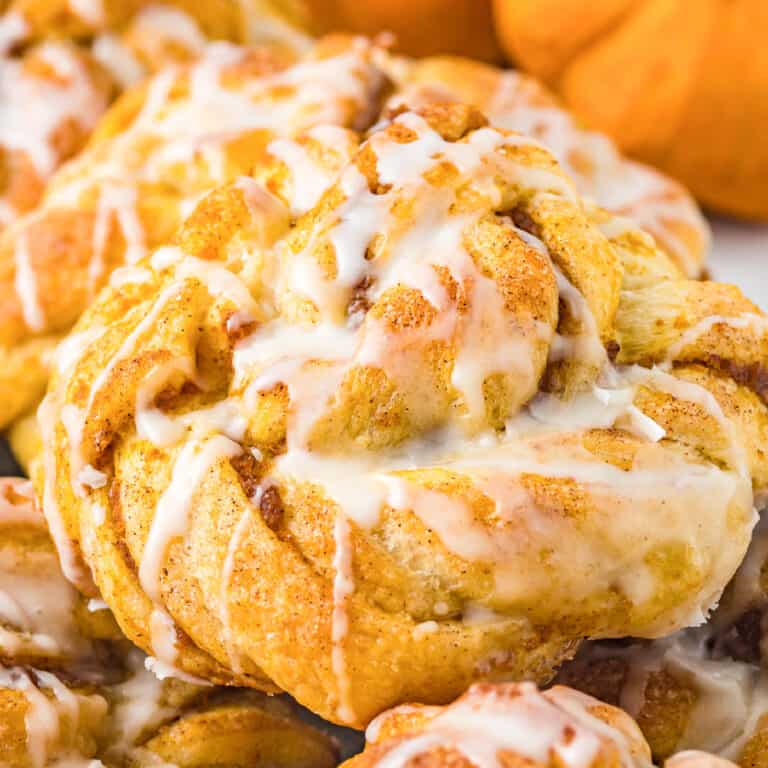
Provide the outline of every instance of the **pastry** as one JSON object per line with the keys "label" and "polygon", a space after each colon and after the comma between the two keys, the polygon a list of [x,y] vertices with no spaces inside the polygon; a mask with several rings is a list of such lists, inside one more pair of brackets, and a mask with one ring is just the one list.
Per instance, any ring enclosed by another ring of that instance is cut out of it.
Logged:
{"label": "pastry", "polygon": [[501,43],[517,65],[553,86],[572,110],[590,125],[609,134],[632,156],[655,165],[685,183],[705,205],[723,213],[763,220],[768,219],[768,142],[758,139],[759,127],[768,123],[768,53],[762,43],[768,24],[768,6],[761,0],[740,0],[728,3],[705,0],[693,4],[677,0],[602,0],[588,5],[570,0],[494,0],[496,29]]}
{"label": "pastry", "polygon": [[60,335],[70,327],[118,265],[134,263],[155,246],[169,239],[183,216],[205,191],[263,163],[271,140],[326,122],[363,129],[374,119],[383,75],[371,62],[373,48],[365,42],[339,38],[321,41],[304,61],[287,70],[285,57],[272,51],[213,44],[196,64],[167,70],[124,94],[101,122],[86,150],[54,176],[38,209],[7,227],[0,237],[0,295],[4,296],[0,321],[1,399],[0,422],[2,426],[34,405],[44,389],[51,353]]}
{"label": "pastry", "polygon": [[82,148],[99,118],[110,102],[114,85],[110,76],[88,53],[65,41],[47,41],[28,49],[21,57],[0,58],[0,230],[22,213],[35,207],[41,197],[46,183],[56,168]]}
{"label": "pastry", "polygon": [[331,738],[300,721],[289,702],[246,691],[217,691],[212,695],[207,688],[178,682],[161,682],[140,664],[123,683],[101,689],[82,688],[51,673],[29,669],[0,667],[0,760],[5,768],[41,768],[45,766],[71,766],[75,768],[139,768],[156,765],[172,765],[182,768],[217,765],[245,768],[267,765],[277,768],[331,768],[337,764],[337,749]]}
{"label": "pastry", "polygon": [[678,636],[640,644],[595,643],[583,646],[578,656],[561,671],[560,680],[622,708],[636,719],[649,743],[656,759],[661,760],[677,751],[695,748],[720,755],[748,768],[763,768],[768,765],[768,673],[749,663],[737,661],[708,644],[708,630],[693,630]]}
{"label": "pastry", "polygon": [[[486,768],[524,765],[531,768],[600,768],[605,765],[620,768],[652,768],[650,750],[636,723],[621,710],[565,686],[556,686],[540,693],[532,683],[511,684],[477,684],[447,707],[406,705],[384,713],[368,727],[366,750],[344,763],[342,768],[403,768],[417,765],[426,768]],[[705,753],[684,752],[664,763],[665,768],[736,768],[733,763]]]}
{"label": "pastry", "polygon": [[[156,12],[160,9],[176,11],[190,19],[206,39],[230,40],[234,42],[267,42],[292,33],[285,27],[290,18],[286,11],[291,2],[262,0],[163,0],[159,3],[150,0],[10,0],[0,21],[0,51],[29,42],[52,37],[65,37],[81,41],[87,41],[106,33],[118,33],[133,21],[135,17],[145,11]],[[181,40],[189,24],[176,15],[167,17],[168,27],[175,26]]]}
{"label": "pastry", "polygon": [[337,749],[330,738],[297,720],[294,706],[281,699],[272,699],[253,691],[215,689],[203,681],[172,678],[158,661],[146,658],[123,639],[102,600],[83,597],[64,578],[28,481],[17,478],[0,478],[0,763],[6,768],[42,768],[49,765],[121,768],[157,764],[157,758],[179,766],[226,765],[240,768],[263,765],[329,768],[337,763]]}
{"label": "pastry", "polygon": [[0,478],[0,664],[32,666],[43,671],[76,670],[79,679],[104,682],[105,678],[102,671],[115,666],[115,650],[112,642],[119,638],[119,632],[103,601],[90,600],[81,594],[64,578],[42,514],[36,504],[30,482],[16,478]]}
{"label": "pastry", "polygon": [[[47,376],[52,347],[90,301],[113,267],[167,240],[199,195],[214,185],[247,171],[258,175],[272,172],[272,156],[265,150],[273,133],[295,136],[300,129],[320,120],[361,129],[376,118],[386,71],[399,85],[393,106],[408,100],[417,105],[448,96],[483,104],[499,124],[521,129],[552,144],[585,194],[641,222],[691,276],[700,273],[708,240],[706,226],[686,194],[672,183],[648,169],[621,161],[606,139],[579,131],[533,81],[461,60],[436,59],[415,63],[387,57],[382,49],[364,47],[347,59],[343,49],[352,43],[338,40],[322,41],[309,59],[336,55],[341,71],[334,75],[332,62],[316,69],[298,64],[297,77],[322,80],[325,104],[320,114],[301,114],[302,107],[295,96],[280,94],[280,102],[298,111],[283,126],[272,120],[269,132],[251,128],[252,124],[264,125],[265,113],[274,107],[269,92],[257,98],[258,107],[250,106],[252,91],[270,72],[286,66],[286,56],[273,50],[269,53],[243,50],[235,88],[245,102],[223,113],[208,106],[224,92],[197,90],[188,97],[171,99],[172,114],[133,120],[148,92],[160,99],[171,73],[156,76],[152,86],[141,86],[125,95],[102,121],[87,151],[56,175],[41,206],[0,239],[0,264],[6,264],[5,287],[0,280],[0,295],[7,296],[7,314],[0,324],[0,403],[0,426],[33,409]],[[163,41],[162,34],[141,31],[169,10],[139,13],[123,36],[127,40]],[[225,55],[239,56],[234,50],[213,47],[191,71],[204,73]],[[303,149],[279,142],[276,151],[293,152],[293,163],[300,161]],[[357,67],[363,78],[359,84],[342,76],[345,67]],[[309,190],[318,183],[311,164],[302,186]],[[627,177],[637,194],[625,195]],[[221,122],[211,126],[211,111],[216,111]],[[149,58],[149,67],[163,55],[155,52]],[[194,161],[185,168],[182,160],[191,156]],[[22,455],[27,449],[14,438]],[[185,123],[181,135],[176,120]],[[343,152],[346,138],[337,141]],[[20,430],[25,441],[30,431]]]}
{"label": "pastry", "polygon": [[447,702],[478,678],[547,680],[583,637],[658,637],[703,620],[743,558],[754,522],[752,493],[768,483],[760,439],[766,420],[761,370],[768,343],[765,317],[732,286],[688,280],[650,237],[627,221],[584,205],[552,155],[533,139],[488,126],[481,112],[458,103],[393,114],[373,128],[336,175],[319,172],[338,163],[338,129],[295,140],[318,160],[282,150],[274,171],[220,188],[201,200],[174,240],[108,286],[77,324],[39,414],[44,450],[34,478],[67,574],[87,590],[92,577],[126,635],[149,653],[195,677],[267,688],[274,684],[329,720],[360,727],[385,708],[404,701]]}
{"label": "pastry", "polygon": [[[246,17],[249,27],[241,29],[246,19],[234,25],[226,23],[227,14],[217,13],[216,5],[233,13],[240,7],[235,3],[178,3],[170,4],[123,3],[104,8],[104,21],[83,37],[71,30],[72,41],[60,35],[69,28],[66,15],[85,11],[89,4],[45,3],[17,3],[0,18],[0,52],[4,33],[10,34],[6,54],[0,62],[0,229],[38,204],[51,173],[83,147],[97,121],[112,100],[123,89],[166,67],[189,62],[204,55],[210,39],[256,39],[270,46],[283,57],[292,58],[294,50],[309,47],[309,39],[292,32],[281,37],[264,13],[256,14],[254,0],[254,12]],[[218,23],[207,23],[209,15],[218,19]]]}
{"label": "pastry", "polygon": [[399,61],[395,71],[399,88],[389,102],[394,106],[404,104],[416,107],[435,101],[455,100],[475,104],[485,112],[494,125],[526,134],[539,140],[551,151],[574,181],[581,194],[614,213],[631,218],[652,234],[659,244],[690,277],[701,276],[709,243],[708,226],[687,191],[675,182],[649,167],[624,159],[606,136],[585,130],[537,80],[513,70],[500,70],[468,59],[436,57],[405,63]]}

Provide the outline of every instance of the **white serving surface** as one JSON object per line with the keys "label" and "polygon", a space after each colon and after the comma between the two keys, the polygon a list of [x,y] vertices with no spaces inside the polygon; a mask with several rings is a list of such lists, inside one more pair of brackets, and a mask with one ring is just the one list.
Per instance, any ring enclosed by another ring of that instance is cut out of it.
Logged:
{"label": "white serving surface", "polygon": [[768,311],[768,225],[750,224],[721,219],[712,220],[714,236],[710,267],[713,279],[738,285],[749,298]]}

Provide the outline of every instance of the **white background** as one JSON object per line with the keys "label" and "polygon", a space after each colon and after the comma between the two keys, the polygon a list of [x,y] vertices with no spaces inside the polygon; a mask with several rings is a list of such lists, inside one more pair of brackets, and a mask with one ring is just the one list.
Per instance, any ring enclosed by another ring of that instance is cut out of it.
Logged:
{"label": "white background", "polygon": [[747,296],[768,313],[768,225],[753,225],[724,220],[713,220],[713,248],[710,261],[710,269],[713,279],[738,285]]}

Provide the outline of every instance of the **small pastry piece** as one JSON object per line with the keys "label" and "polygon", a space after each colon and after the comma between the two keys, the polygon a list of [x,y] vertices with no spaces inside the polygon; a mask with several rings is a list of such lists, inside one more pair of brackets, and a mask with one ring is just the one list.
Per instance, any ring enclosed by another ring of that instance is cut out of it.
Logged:
{"label": "small pastry piece", "polygon": [[687,750],[673,756],[664,762],[664,768],[739,768],[735,764],[730,761],[711,754],[702,752],[695,750]]}
{"label": "small pastry piece", "polygon": [[615,214],[631,218],[652,235],[689,277],[701,276],[710,240],[708,226],[687,191],[679,184],[653,169],[622,157],[610,139],[603,135],[585,130],[577,121],[540,82],[517,71],[496,69],[467,59],[444,57],[436,57],[412,62],[397,61],[392,68],[399,87],[388,103],[395,107],[401,104],[414,108],[436,101],[457,100],[477,105],[487,114],[492,124],[536,138],[551,151],[575,182],[579,193]]}
{"label": "small pastry piece", "polygon": [[110,667],[113,677],[120,672],[115,660],[115,650],[111,642],[119,639],[119,633],[104,603],[81,596],[64,578],[42,515],[36,503],[30,482],[17,478],[0,478],[0,663],[8,665],[30,665],[39,670],[66,670],[69,677],[76,676],[80,681],[104,682]]}
{"label": "small pastry piece", "polygon": [[649,749],[637,725],[622,711],[562,685],[541,692],[531,683],[503,684],[476,684],[454,702],[444,707],[405,705],[384,713],[368,727],[366,751],[343,763],[343,768],[404,768],[417,765],[426,768],[485,768],[524,765],[531,768],[598,768],[602,766],[621,768],[652,768]]}
{"label": "small pastry piece", "polygon": [[6,768],[44,768],[48,766],[146,766],[159,758],[186,768],[224,764],[238,768],[261,766],[328,768],[336,764],[337,750],[331,739],[297,720],[295,708],[285,701],[251,691],[217,690],[203,681],[179,680],[175,670],[143,655],[123,641],[102,601],[83,599],[64,578],[44,527],[44,521],[31,496],[30,482],[4,477],[0,481],[0,764]]}
{"label": "small pastry piece", "polygon": [[122,683],[104,688],[102,693],[110,705],[98,756],[109,766],[137,768],[153,764],[158,759],[181,768],[195,768],[199,766],[224,765],[234,768],[257,768],[265,764],[277,768],[332,768],[338,762],[338,750],[333,740],[320,731],[301,722],[297,716],[297,707],[286,699],[240,689],[221,689],[180,679],[170,670],[134,650],[127,658],[131,672]]}
{"label": "small pastry piece", "polygon": [[572,110],[590,125],[611,135],[628,154],[654,165],[686,184],[704,205],[728,214],[763,220],[768,219],[768,141],[756,140],[755,127],[768,124],[768,52],[762,43],[768,26],[768,6],[761,0],[739,0],[727,3],[705,0],[693,4],[675,0],[602,0],[587,6],[575,0],[494,0],[495,22],[500,41],[517,65],[553,86]]}
{"label": "small pastry piece", "polygon": [[338,749],[329,737],[298,720],[293,707],[284,699],[272,698],[253,692],[249,694],[242,693],[223,695],[204,706],[193,709],[158,729],[157,733],[143,743],[137,753],[149,752],[180,768],[195,768],[212,765],[226,765],[235,768],[248,768],[265,765],[281,768],[332,768],[338,764]]}
{"label": "small pastry piece", "polygon": [[576,659],[565,665],[559,676],[559,680],[622,708],[636,719],[650,745],[655,758],[661,761],[679,750],[700,750],[720,755],[748,768],[765,768],[768,763],[768,674],[751,664],[740,662],[709,649],[709,629],[704,628],[667,639],[633,644],[596,643],[583,646]]}
{"label": "small pastry piece", "polygon": [[[193,676],[257,687],[278,686],[327,719],[361,728],[381,710],[403,701],[446,702],[478,679],[547,679],[584,637],[659,637],[703,619],[742,560],[754,522],[753,493],[768,482],[757,426],[768,419],[757,373],[768,358],[765,318],[734,287],[688,280],[642,231],[584,206],[567,175],[538,141],[489,126],[481,113],[465,105],[441,104],[382,121],[359,145],[314,131],[274,150],[277,163],[262,179],[272,191],[245,177],[203,198],[175,239],[103,292],[74,328],[71,365],[59,366],[40,412],[44,451],[36,483],[68,574],[74,579],[90,573],[127,636],[147,652]],[[328,187],[324,170],[342,165]]]}
{"label": "small pastry piece", "polygon": [[56,765],[87,764],[87,759],[95,757],[107,714],[107,702],[102,696],[68,685],[52,673],[15,667],[0,667],[0,763],[6,768],[43,768]]}
{"label": "small pastry piece", "polygon": [[16,31],[16,41],[37,41],[43,38],[57,37],[86,40],[100,33],[119,31],[131,22],[132,18],[147,8],[177,10],[190,17],[209,39],[227,39],[236,42],[246,42],[247,21],[246,16],[248,3],[228,0],[163,0],[157,3],[150,0],[11,0],[6,9],[3,21],[10,32]]}
{"label": "small pastry piece", "polygon": [[214,44],[197,64],[165,71],[122,96],[100,123],[86,151],[56,174],[39,209],[15,222],[0,236],[0,360],[4,361],[0,375],[0,427],[34,406],[46,379],[51,350],[59,334],[70,327],[118,265],[133,265],[156,245],[169,239],[186,213],[211,187],[259,167],[269,159],[267,148],[276,137],[292,137],[321,122],[363,130],[376,117],[383,74],[372,64],[373,48],[366,41],[336,38],[321,41],[305,59],[287,70],[282,57],[264,50]]}

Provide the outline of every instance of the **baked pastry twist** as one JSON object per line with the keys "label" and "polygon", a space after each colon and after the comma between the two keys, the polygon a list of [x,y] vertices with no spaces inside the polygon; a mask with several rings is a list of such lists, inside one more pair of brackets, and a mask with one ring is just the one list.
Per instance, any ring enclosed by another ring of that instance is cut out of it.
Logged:
{"label": "baked pastry twist", "polygon": [[[103,34],[118,33],[131,24],[135,17],[147,11],[154,13],[159,9],[177,11],[192,20],[205,38],[229,40],[239,43],[250,42],[265,43],[299,38],[300,33],[292,29],[286,22],[291,20],[291,15],[282,11],[291,5],[283,0],[164,0],[160,3],[149,0],[31,0],[11,0],[6,7],[0,6],[4,13],[0,19],[0,53],[23,44],[53,37],[65,37],[80,41],[89,41]],[[176,24],[176,39],[190,38],[185,33],[186,22],[178,16],[168,17],[168,24]]]}
{"label": "baked pastry twist", "polygon": [[560,680],[622,708],[637,720],[657,759],[662,759],[679,750],[696,749],[718,754],[748,768],[763,768],[768,765],[768,674],[752,664],[738,661],[721,653],[708,642],[710,631],[704,628],[662,640],[632,644],[598,643],[585,645],[575,660],[567,664],[561,672]]}
{"label": "baked pastry twist", "polygon": [[616,214],[629,217],[654,236],[657,242],[677,263],[689,277],[701,276],[709,243],[708,227],[691,196],[682,186],[652,168],[623,158],[608,136],[585,130],[540,82],[518,71],[497,69],[468,59],[436,57],[411,62],[397,61],[392,68],[399,88],[389,102],[393,105],[407,104],[413,108],[436,101],[462,101],[478,105],[494,125],[537,138],[551,151],[574,181],[579,193]]}
{"label": "baked pastry twist", "polygon": [[372,47],[363,41],[329,38],[293,68],[285,69],[285,57],[268,51],[214,44],[197,64],[168,70],[125,94],[102,121],[87,150],[54,176],[41,207],[6,230],[0,239],[0,359],[2,363],[0,425],[5,425],[35,403],[45,385],[51,350],[59,334],[69,329],[117,265],[135,263],[150,249],[168,239],[199,196],[214,186],[262,164],[271,141],[325,122],[364,129],[378,112],[377,95],[384,77],[371,63]]}
{"label": "baked pastry twist", "polygon": [[[205,4],[190,8],[198,18],[168,4],[152,4],[131,15],[142,3],[122,3],[116,7],[102,7],[104,21],[89,30],[70,29],[73,40],[60,37],[69,27],[66,16],[88,11],[89,4],[47,3],[17,3],[0,18],[0,48],[9,47],[0,61],[0,229],[23,213],[35,207],[42,198],[46,182],[59,166],[83,147],[100,116],[120,90],[165,67],[190,61],[205,54],[209,35],[224,37],[235,33],[226,25],[204,24]],[[92,3],[93,12],[99,11],[100,3]]]}
{"label": "baked pastry twist", "polygon": [[[759,384],[766,347],[764,316],[733,287],[688,281],[647,235],[624,221],[583,207],[570,180],[537,141],[493,127],[475,109],[453,103],[400,114],[376,127],[324,190],[316,172],[309,195],[304,163],[279,163],[260,185],[245,177],[206,196],[181,229],[174,244],[113,281],[76,327],[40,412],[45,452],[36,482],[68,575],[86,587],[90,574],[130,640],[190,675],[263,687],[275,684],[330,720],[361,727],[385,707],[404,701],[445,702],[479,678],[547,679],[584,637],[659,636],[702,619],[716,600],[745,553],[754,521],[752,489],[768,482],[759,440],[767,418]],[[325,168],[338,163],[338,129],[296,140]],[[308,209],[292,223],[290,207]]]}
{"label": "baked pastry twist", "polygon": [[0,478],[0,665],[28,665],[44,671],[75,670],[79,679],[94,682],[110,682],[106,670],[116,669],[114,641],[119,638],[119,631],[102,601],[90,600],[77,592],[61,573],[56,552],[48,534],[43,516],[35,502],[30,482],[15,478]]}
{"label": "baked pastry twist", "polygon": [[49,765],[126,767],[157,764],[158,758],[179,766],[224,765],[242,767],[261,765],[329,767],[336,764],[337,749],[329,738],[298,721],[291,704],[251,691],[225,691],[169,677],[163,666],[127,646],[102,601],[84,598],[64,579],[28,481],[2,477],[0,484],[0,762],[5,768],[42,768]]}
{"label": "baked pastry twist", "polygon": [[[565,686],[557,686],[540,693],[532,683],[515,684],[477,684],[450,705],[443,707],[406,705],[384,713],[368,727],[366,751],[343,763],[344,768],[404,768],[409,765],[431,768],[488,768],[524,765],[533,768],[595,768],[606,766],[621,768],[652,768],[650,750],[637,725],[625,712]],[[665,763],[665,768],[735,768],[733,763],[702,752],[687,752],[676,755]]]}

